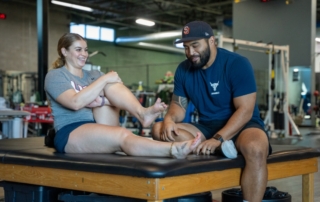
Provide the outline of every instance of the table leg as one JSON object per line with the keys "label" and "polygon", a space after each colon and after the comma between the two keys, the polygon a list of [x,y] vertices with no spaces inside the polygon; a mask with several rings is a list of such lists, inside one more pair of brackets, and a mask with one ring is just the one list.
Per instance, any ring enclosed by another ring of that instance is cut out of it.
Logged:
{"label": "table leg", "polygon": [[24,127],[23,138],[27,138],[27,137],[28,133],[27,135],[28,131],[28,122],[26,121],[24,121]]}
{"label": "table leg", "polygon": [[308,174],[306,174],[302,175],[302,201],[305,202],[314,202],[314,174],[312,173]]}

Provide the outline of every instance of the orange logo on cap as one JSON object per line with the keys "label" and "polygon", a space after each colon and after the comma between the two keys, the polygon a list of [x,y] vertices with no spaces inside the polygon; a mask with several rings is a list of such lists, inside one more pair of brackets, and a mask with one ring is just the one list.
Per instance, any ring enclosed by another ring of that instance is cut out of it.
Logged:
{"label": "orange logo on cap", "polygon": [[189,34],[190,30],[191,29],[187,26],[184,27],[184,32],[182,32],[186,35]]}

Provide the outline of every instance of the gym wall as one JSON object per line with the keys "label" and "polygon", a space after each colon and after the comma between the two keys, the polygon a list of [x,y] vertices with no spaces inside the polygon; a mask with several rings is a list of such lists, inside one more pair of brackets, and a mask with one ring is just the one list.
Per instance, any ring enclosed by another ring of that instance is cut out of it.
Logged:
{"label": "gym wall", "polygon": [[[168,53],[132,48],[117,46],[114,43],[91,40],[87,40],[89,49],[92,52],[98,50],[103,52],[108,56],[96,55],[89,60],[95,65],[101,66],[101,70],[104,72],[111,70],[118,71],[126,85],[131,85],[139,81],[143,81],[143,85],[149,84],[151,88],[156,88],[155,80],[163,78],[166,71],[174,71],[179,63],[186,58],[184,54],[174,53]],[[3,49],[0,53],[0,70],[6,71],[10,70],[30,72],[37,72],[38,68],[38,52],[36,10],[36,5],[31,5],[0,1],[0,6],[1,10],[5,11],[8,19],[0,21],[0,27],[1,33],[0,40],[0,44]],[[57,43],[62,34],[69,32],[69,27],[70,20],[67,14],[50,10],[48,17],[49,25],[48,38],[49,42],[48,49],[49,70],[56,59],[58,55],[56,49]]]}
{"label": "gym wall", "polygon": [[[314,68],[313,63],[315,48],[316,24],[316,0],[296,0],[292,3],[286,6],[285,1],[272,1],[263,3],[259,1],[245,1],[238,3],[234,3],[233,8],[233,37],[237,39],[247,40],[267,43],[271,42],[277,45],[289,45],[289,67],[302,66]],[[241,51],[240,49],[239,53],[249,58],[256,72],[269,67],[268,66],[267,56],[264,54],[259,54],[247,51]],[[258,84],[258,92],[268,92],[269,86],[267,80],[264,85],[264,86]],[[257,73],[256,76],[257,81],[265,80],[266,76],[262,74]],[[267,79],[270,74],[266,70]],[[289,100],[290,104],[299,104],[290,102],[294,99]],[[310,78],[311,83],[313,79]]]}
{"label": "gym wall", "polygon": [[[0,21],[0,45],[2,49],[0,53],[0,69],[2,70],[34,72],[37,72],[38,68],[37,64],[38,62],[37,26],[36,17],[36,7],[31,5],[25,4],[13,3],[9,1],[1,1],[0,6],[1,10],[6,12],[8,19]],[[57,57],[56,50],[56,45],[59,38],[63,33],[68,32],[69,28],[67,27],[68,23],[67,15],[55,12],[50,12],[48,28],[49,38],[48,46],[49,56],[49,67]]]}

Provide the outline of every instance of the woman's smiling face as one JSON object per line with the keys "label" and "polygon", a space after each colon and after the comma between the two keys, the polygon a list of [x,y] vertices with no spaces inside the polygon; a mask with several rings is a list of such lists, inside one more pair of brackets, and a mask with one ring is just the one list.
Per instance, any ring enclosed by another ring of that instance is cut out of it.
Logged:
{"label": "woman's smiling face", "polygon": [[76,40],[78,41],[74,41],[71,46],[67,49],[62,50],[62,53],[65,55],[66,63],[67,66],[71,66],[75,68],[82,68],[85,64],[88,57],[88,52],[87,45],[86,41],[82,40]]}

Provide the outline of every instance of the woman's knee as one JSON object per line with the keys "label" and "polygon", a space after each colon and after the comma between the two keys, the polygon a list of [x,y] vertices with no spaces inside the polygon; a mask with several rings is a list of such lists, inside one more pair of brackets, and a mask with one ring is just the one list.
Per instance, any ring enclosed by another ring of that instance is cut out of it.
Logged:
{"label": "woman's knee", "polygon": [[121,83],[109,83],[105,85],[103,89],[103,94],[106,95],[104,96],[108,98],[110,94],[111,95],[114,96],[115,92],[116,94],[118,90],[124,87],[125,86]]}
{"label": "woman's knee", "polygon": [[133,133],[129,130],[125,128],[121,127],[119,127],[120,128],[119,133],[119,134],[121,138],[125,138],[131,135],[133,135]]}

